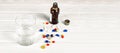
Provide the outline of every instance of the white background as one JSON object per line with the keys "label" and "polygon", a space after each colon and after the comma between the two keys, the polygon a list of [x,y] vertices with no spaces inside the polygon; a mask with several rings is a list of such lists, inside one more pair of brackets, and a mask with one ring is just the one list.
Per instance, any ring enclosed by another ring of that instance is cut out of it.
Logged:
{"label": "white background", "polygon": [[16,17],[17,14],[30,13],[43,13],[48,15],[49,17],[50,15],[50,8],[52,5],[53,1],[51,0],[0,0],[0,53],[120,53],[120,5],[120,1],[118,0],[60,0],[58,1],[60,9],[61,9],[60,16],[63,17],[65,16],[66,17],[71,20],[70,27],[70,31],[67,33],[66,34],[65,39],[51,46],[44,50],[41,50],[39,44],[35,44],[30,46],[22,46],[17,43],[13,40],[12,39],[14,32],[15,34],[16,25],[15,21]]}

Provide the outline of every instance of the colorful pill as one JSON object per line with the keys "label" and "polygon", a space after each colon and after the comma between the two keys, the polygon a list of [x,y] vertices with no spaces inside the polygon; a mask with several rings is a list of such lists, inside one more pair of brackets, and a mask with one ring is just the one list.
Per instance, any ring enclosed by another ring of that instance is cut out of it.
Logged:
{"label": "colorful pill", "polygon": [[64,38],[64,35],[61,35],[61,38]]}
{"label": "colorful pill", "polygon": [[67,32],[69,30],[65,29],[64,28],[63,32]]}
{"label": "colorful pill", "polygon": [[52,41],[52,43],[55,43],[55,41]]}
{"label": "colorful pill", "polygon": [[49,34],[46,34],[46,37],[49,37]]}
{"label": "colorful pill", "polygon": [[43,32],[43,29],[38,30],[41,32]]}
{"label": "colorful pill", "polygon": [[49,43],[49,41],[47,40],[45,40],[45,43]]}
{"label": "colorful pill", "polygon": [[53,37],[54,37],[52,33],[50,36]]}
{"label": "colorful pill", "polygon": [[57,34],[55,36],[59,37],[61,35]]}
{"label": "colorful pill", "polygon": [[53,29],[52,32],[56,32],[57,31]]}
{"label": "colorful pill", "polygon": [[50,44],[46,44],[46,46],[50,46]]}
{"label": "colorful pill", "polygon": [[49,22],[46,22],[46,24],[49,24]]}
{"label": "colorful pill", "polygon": [[41,49],[45,49],[45,45],[43,45],[42,44]]}
{"label": "colorful pill", "polygon": [[47,36],[44,35],[41,37],[45,38]]}

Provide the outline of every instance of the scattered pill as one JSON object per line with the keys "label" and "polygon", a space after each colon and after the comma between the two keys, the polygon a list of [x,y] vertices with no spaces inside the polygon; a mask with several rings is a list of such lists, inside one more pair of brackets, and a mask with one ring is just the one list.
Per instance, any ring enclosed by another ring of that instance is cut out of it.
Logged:
{"label": "scattered pill", "polygon": [[52,41],[52,43],[55,43],[55,41]]}
{"label": "scattered pill", "polygon": [[42,37],[45,38],[46,36],[45,37],[44,33]]}
{"label": "scattered pill", "polygon": [[46,24],[49,24],[49,22],[46,22]]}
{"label": "scattered pill", "polygon": [[61,38],[64,38],[64,35],[62,33]]}
{"label": "scattered pill", "polygon": [[55,31],[58,32],[59,31],[58,28],[55,28]]}
{"label": "scattered pill", "polygon": [[53,29],[56,31],[57,29],[58,28]]}
{"label": "scattered pill", "polygon": [[43,45],[42,44],[41,49],[45,49],[45,45]]}
{"label": "scattered pill", "polygon": [[53,37],[54,37],[52,33],[50,36]]}
{"label": "scattered pill", "polygon": [[38,30],[41,32],[43,32],[43,29]]}
{"label": "scattered pill", "polygon": [[57,34],[55,36],[59,37],[61,35]]}
{"label": "scattered pill", "polygon": [[69,30],[65,29],[64,28],[63,32],[67,32]]}
{"label": "scattered pill", "polygon": [[46,34],[46,37],[49,37],[49,34]]}
{"label": "scattered pill", "polygon": [[49,43],[49,41],[47,40],[45,40],[45,43]]}
{"label": "scattered pill", "polygon": [[50,46],[50,44],[46,44],[46,46]]}
{"label": "scattered pill", "polygon": [[52,32],[56,32],[53,28]]}

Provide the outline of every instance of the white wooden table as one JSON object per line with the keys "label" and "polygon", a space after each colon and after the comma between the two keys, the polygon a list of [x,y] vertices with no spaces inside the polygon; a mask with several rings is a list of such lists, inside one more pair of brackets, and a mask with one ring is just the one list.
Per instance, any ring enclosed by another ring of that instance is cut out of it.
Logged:
{"label": "white wooden table", "polygon": [[40,49],[40,44],[42,43],[37,43],[30,46],[22,46],[16,43],[13,39],[16,28],[15,18],[20,15],[17,14],[31,13],[35,14],[39,13],[43,13],[49,16],[50,16],[50,11],[49,11],[53,1],[49,0],[0,0],[0,53],[120,53],[120,5],[120,1],[118,0],[106,0],[102,1],[96,0],[98,1],[92,0],[85,0],[87,1],[81,0],[59,0],[59,6],[61,10],[60,14],[60,18],[69,18],[71,22],[70,25],[70,32],[66,33],[65,39],[61,41],[60,41],[53,45],[43,50]]}

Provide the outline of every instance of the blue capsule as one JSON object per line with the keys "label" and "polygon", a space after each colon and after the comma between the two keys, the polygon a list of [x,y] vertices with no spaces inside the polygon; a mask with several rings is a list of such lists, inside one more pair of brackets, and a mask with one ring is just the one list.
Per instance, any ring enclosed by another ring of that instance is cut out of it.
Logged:
{"label": "blue capsule", "polygon": [[38,30],[41,32],[43,32],[43,29]]}
{"label": "blue capsule", "polygon": [[57,34],[55,36],[59,37],[61,35]]}
{"label": "blue capsule", "polygon": [[69,30],[65,29],[64,28],[63,32],[67,32]]}
{"label": "blue capsule", "polygon": [[57,31],[53,29],[52,32],[56,32]]}
{"label": "blue capsule", "polygon": [[49,41],[47,40],[45,40],[45,43],[49,43]]}
{"label": "blue capsule", "polygon": [[46,34],[46,37],[49,37],[49,34]]}

